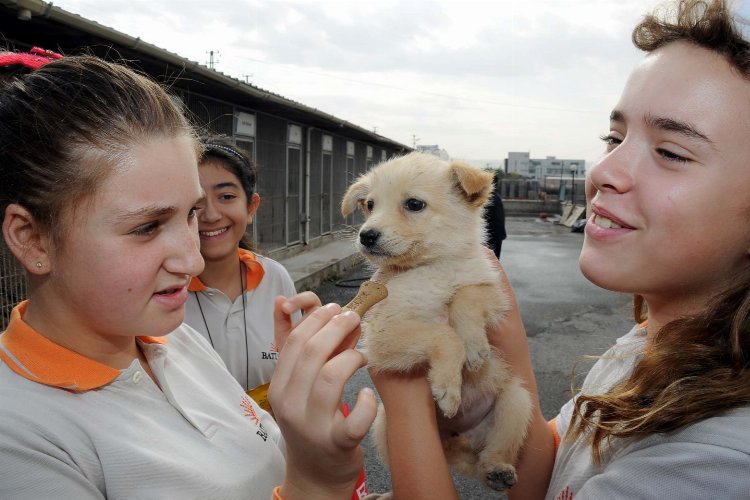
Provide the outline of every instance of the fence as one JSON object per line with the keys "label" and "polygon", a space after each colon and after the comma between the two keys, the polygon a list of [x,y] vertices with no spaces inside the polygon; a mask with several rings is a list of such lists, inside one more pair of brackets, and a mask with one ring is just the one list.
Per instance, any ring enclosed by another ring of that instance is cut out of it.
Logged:
{"label": "fence", "polygon": [[26,294],[26,283],[24,274],[22,269],[17,263],[14,257],[0,237],[0,332],[6,328],[11,310],[19,302],[25,298]]}

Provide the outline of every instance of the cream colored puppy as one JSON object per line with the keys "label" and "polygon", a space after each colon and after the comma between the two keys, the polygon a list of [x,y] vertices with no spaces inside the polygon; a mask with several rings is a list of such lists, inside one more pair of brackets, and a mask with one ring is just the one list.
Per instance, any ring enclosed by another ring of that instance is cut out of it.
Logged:
{"label": "cream colored puppy", "polygon": [[[491,489],[504,490],[516,482],[514,462],[525,435],[531,412],[531,400],[520,379],[514,377],[507,364],[488,344],[486,329],[498,324],[507,308],[507,299],[483,244],[485,236],[482,209],[492,190],[492,174],[462,162],[446,163],[431,155],[412,153],[379,165],[360,178],[349,188],[342,202],[342,214],[347,215],[360,206],[367,218],[359,231],[358,248],[377,269],[377,281],[387,285],[388,297],[373,306],[363,319],[364,343],[371,369],[405,372],[428,364],[428,376],[437,405],[444,448],[449,461],[462,474],[479,476]],[[373,434],[380,453],[386,463],[385,415],[381,405]]]}

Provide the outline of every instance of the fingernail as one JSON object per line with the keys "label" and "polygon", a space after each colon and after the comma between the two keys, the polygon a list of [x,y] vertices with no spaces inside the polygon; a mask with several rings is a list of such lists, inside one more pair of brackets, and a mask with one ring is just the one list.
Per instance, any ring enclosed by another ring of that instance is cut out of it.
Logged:
{"label": "fingernail", "polygon": [[328,303],[330,304],[326,304],[324,307],[329,310],[335,309],[339,306],[337,304],[333,303]]}

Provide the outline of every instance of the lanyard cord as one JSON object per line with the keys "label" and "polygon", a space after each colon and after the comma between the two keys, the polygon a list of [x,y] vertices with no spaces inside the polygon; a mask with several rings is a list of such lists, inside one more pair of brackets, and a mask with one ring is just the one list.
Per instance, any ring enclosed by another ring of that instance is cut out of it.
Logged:
{"label": "lanyard cord", "polygon": [[[243,280],[242,263],[240,260],[240,277],[241,293],[243,309],[243,316],[242,321],[244,329],[245,350],[246,358],[246,379],[245,390],[251,389],[249,387],[250,370],[248,338],[247,333],[246,303],[245,294],[245,286]],[[210,331],[199,297],[199,292],[195,291],[195,296],[204,325],[212,348],[215,348]]]}

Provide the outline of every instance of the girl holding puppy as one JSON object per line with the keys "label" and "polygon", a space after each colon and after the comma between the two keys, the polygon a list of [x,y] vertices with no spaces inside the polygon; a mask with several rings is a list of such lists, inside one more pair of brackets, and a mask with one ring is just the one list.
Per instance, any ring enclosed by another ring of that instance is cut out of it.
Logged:
{"label": "girl holding puppy", "polygon": [[[212,498],[349,499],[363,464],[359,443],[375,417],[375,399],[365,390],[346,420],[338,408],[345,380],[367,360],[351,347],[360,319],[334,305],[322,306],[312,293],[276,298],[276,343],[286,346],[275,371],[271,395],[279,425],[242,390],[207,341],[182,322],[190,278],[204,271],[199,249],[197,212],[205,203],[196,165],[201,147],[179,109],[158,85],[126,68],[90,56],[38,58],[4,54],[0,60],[13,70],[0,77],[0,209],[4,242],[27,272],[29,298],[14,309],[9,327],[0,338],[0,498]],[[292,330],[292,316],[301,309],[311,313]]]}
{"label": "girl holding puppy", "polygon": [[[741,37],[724,0],[677,2],[671,15],[648,15],[633,31],[633,42],[648,55],[631,74],[620,99],[611,113],[605,153],[587,175],[588,224],[579,263],[586,278],[606,289],[635,294],[636,326],[596,362],[579,392],[549,424],[537,408],[517,470],[519,481],[509,492],[509,498],[585,499],[678,498],[745,498],[750,488],[750,323],[750,111],[750,43]],[[411,433],[418,433],[409,442],[415,445],[430,436],[429,429],[420,429],[413,419],[430,419],[429,387],[422,378],[379,375],[377,382],[388,413],[391,466],[395,496],[406,498],[436,498],[435,491],[445,491],[444,498],[455,498],[455,492],[442,473],[437,476],[445,490],[424,487],[436,480],[413,460],[427,449],[439,454],[431,440],[409,451],[398,444]],[[533,393],[537,393],[523,327],[515,309],[503,327],[492,333],[493,341]]]}

